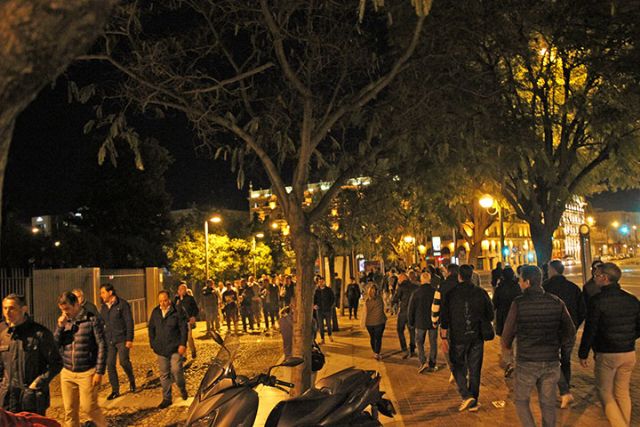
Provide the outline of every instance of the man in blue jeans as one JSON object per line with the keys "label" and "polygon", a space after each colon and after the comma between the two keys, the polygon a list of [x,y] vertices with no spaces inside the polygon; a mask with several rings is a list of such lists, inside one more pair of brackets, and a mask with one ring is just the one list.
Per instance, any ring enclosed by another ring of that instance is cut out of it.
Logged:
{"label": "man in blue jeans", "polygon": [[[437,327],[431,322],[431,308],[436,290],[431,284],[431,274],[428,272],[422,272],[420,278],[421,286],[411,295],[408,307],[408,323],[410,327],[415,329],[416,342],[420,364],[418,371],[419,373],[436,371],[437,346]],[[428,336],[429,342],[429,355],[428,364],[425,352],[425,338]]]}
{"label": "man in blue jeans", "polygon": [[332,334],[332,314],[334,311],[335,296],[332,290],[326,286],[325,280],[320,275],[317,279],[317,284],[318,286],[315,291],[314,298],[314,310],[316,311],[318,326],[321,338],[321,343],[325,344],[324,333],[324,325],[326,324],[328,336],[330,341],[333,341]]}
{"label": "man in blue jeans", "polygon": [[560,350],[562,346],[572,345],[575,340],[576,329],[573,321],[565,305],[561,299],[545,291],[542,287],[542,272],[537,266],[524,266],[521,271],[519,283],[524,295],[516,297],[509,310],[502,334],[502,344],[506,351],[511,351],[514,338],[517,338],[518,346],[516,357],[515,378],[515,397],[516,411],[522,425],[526,427],[536,427],[530,408],[530,397],[533,387],[537,388],[542,416],[542,427],[556,426],[556,387],[561,374],[560,365]]}
{"label": "man in blue jeans", "polygon": [[186,350],[188,331],[188,320],[184,311],[175,307],[172,303],[168,291],[162,290],[158,295],[159,305],[153,309],[149,322],[148,328],[150,344],[158,359],[163,398],[158,408],[163,409],[172,404],[171,387],[174,381],[180,390],[182,399],[186,401],[187,397],[182,361]]}

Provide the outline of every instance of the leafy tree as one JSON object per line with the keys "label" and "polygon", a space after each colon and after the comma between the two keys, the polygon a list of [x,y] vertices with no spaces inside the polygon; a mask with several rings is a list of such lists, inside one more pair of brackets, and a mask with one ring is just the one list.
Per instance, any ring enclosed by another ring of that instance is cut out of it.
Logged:
{"label": "leafy tree", "polygon": [[[209,259],[210,277],[222,280],[232,280],[254,274],[254,267],[257,274],[270,273],[273,264],[270,248],[261,242],[256,243],[254,250],[251,241],[235,238],[230,238],[226,235],[209,234]],[[166,248],[167,254],[172,271],[179,276],[191,281],[205,282],[205,250],[204,232],[194,231],[188,233],[184,233],[173,243]]]}
{"label": "leafy tree", "polygon": [[[456,80],[449,83],[458,106],[455,112],[467,155],[471,162],[482,162],[493,167],[493,177],[500,185],[503,196],[519,217],[529,223],[538,261],[544,263],[550,259],[553,233],[558,226],[567,202],[573,194],[584,195],[607,188],[612,189],[638,185],[635,175],[640,154],[638,115],[640,88],[636,83],[638,78],[638,4],[590,1],[545,1],[534,3],[515,0],[499,3],[476,1],[462,2],[442,1],[434,9],[435,30],[448,28],[456,34],[457,45],[449,56],[452,75]],[[440,39],[444,42],[450,38],[443,33]],[[455,23],[446,28],[444,22]]]}
{"label": "leafy tree", "polygon": [[[361,2],[360,23],[355,20],[353,3],[316,1],[302,2],[261,0],[258,5],[253,1],[232,0],[207,2],[173,0],[160,3],[132,3],[123,5],[101,50],[82,59],[107,61],[126,76],[126,81],[114,87],[101,88],[109,99],[121,99],[123,108],[134,108],[161,116],[167,109],[183,113],[194,127],[202,142],[220,156],[228,156],[241,184],[244,180],[244,165],[254,155],[261,163],[290,227],[299,285],[296,289],[299,309],[295,311],[294,352],[305,356],[306,364],[294,372],[297,393],[310,385],[311,310],[313,265],[316,255],[311,226],[322,217],[346,181],[397,144],[396,138],[378,138],[383,125],[375,109],[385,90],[407,65],[418,43],[430,1],[414,1],[418,15],[405,4],[388,6],[384,11],[365,10],[381,2]],[[102,116],[100,125],[115,126],[115,132],[105,142],[105,149],[113,149],[114,139],[129,135],[123,112]],[[333,183],[316,204],[305,204],[305,188],[311,180],[323,180]],[[191,24],[186,29],[181,22],[187,18]]]}
{"label": "leafy tree", "polygon": [[67,0],[63,1],[45,0],[5,0],[0,3],[0,38],[3,42],[0,51],[0,202],[2,198],[2,193],[5,171],[16,117],[25,109],[43,87],[56,78],[75,57],[89,48],[102,29],[116,0]]}

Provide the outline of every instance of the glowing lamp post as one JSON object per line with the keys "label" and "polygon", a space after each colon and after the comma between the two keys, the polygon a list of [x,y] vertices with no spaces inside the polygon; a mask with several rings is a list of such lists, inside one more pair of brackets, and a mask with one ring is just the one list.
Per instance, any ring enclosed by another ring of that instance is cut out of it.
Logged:
{"label": "glowing lamp post", "polygon": [[208,236],[209,232],[208,227],[208,223],[210,222],[214,224],[221,224],[222,220],[221,216],[215,215],[210,218],[204,222],[205,246],[205,279],[208,280],[209,278],[209,247]]}
{"label": "glowing lamp post", "polygon": [[[486,194],[479,199],[479,203],[481,207],[486,209],[490,215],[498,215],[499,223],[500,245],[500,258],[503,263],[506,258],[504,229],[503,218],[503,214],[501,205],[490,195]],[[492,207],[495,211],[491,212]]]}

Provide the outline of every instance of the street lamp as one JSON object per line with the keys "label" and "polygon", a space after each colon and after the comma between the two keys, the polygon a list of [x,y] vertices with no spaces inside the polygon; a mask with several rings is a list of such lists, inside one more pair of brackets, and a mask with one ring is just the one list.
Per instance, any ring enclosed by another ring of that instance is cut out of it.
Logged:
{"label": "street lamp", "polygon": [[[479,203],[481,207],[485,208],[490,215],[498,215],[499,222],[500,244],[500,258],[502,262],[505,262],[506,255],[505,254],[505,240],[504,231],[503,216],[502,207],[490,194],[485,194],[479,199]],[[495,211],[493,213],[489,210],[494,207]]]}
{"label": "street lamp", "polygon": [[253,262],[253,276],[256,277],[257,275],[256,254],[256,238],[260,239],[264,238],[264,233],[260,232],[259,232],[252,236],[252,242]]}
{"label": "street lamp", "polygon": [[205,279],[208,280],[209,278],[209,247],[208,236],[209,232],[208,227],[208,223],[210,222],[214,224],[218,224],[222,222],[221,216],[217,214],[204,221],[205,246]]}

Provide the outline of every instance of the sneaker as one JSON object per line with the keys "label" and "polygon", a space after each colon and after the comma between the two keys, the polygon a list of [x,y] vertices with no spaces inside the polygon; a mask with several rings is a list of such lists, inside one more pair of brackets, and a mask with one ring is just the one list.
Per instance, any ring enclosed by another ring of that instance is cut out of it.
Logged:
{"label": "sneaker", "polygon": [[421,374],[422,373],[429,368],[428,365],[429,364],[424,363],[426,364],[423,364],[419,367],[418,372],[419,373]]}
{"label": "sneaker", "polygon": [[119,394],[121,393],[114,391],[112,393],[107,396],[106,400],[110,400],[109,401],[117,398],[121,395]]}
{"label": "sneaker", "polygon": [[505,378],[510,378],[513,372],[514,372],[514,368],[512,364],[508,364],[505,370],[504,375]]}
{"label": "sneaker", "polygon": [[455,382],[455,378],[453,374],[454,373],[451,373],[449,379],[449,383],[451,384]]}
{"label": "sneaker", "polygon": [[384,358],[380,355],[382,354],[376,354],[375,357],[378,361],[380,361]]}
{"label": "sneaker", "polygon": [[572,394],[568,393],[566,394],[561,396],[561,403],[560,408],[562,409],[566,409],[570,407],[572,402],[574,401]]}
{"label": "sneaker", "polygon": [[438,371],[438,367],[436,366],[429,366],[426,371],[429,373],[433,373],[437,371]]}
{"label": "sneaker", "polygon": [[158,406],[159,409],[164,409],[170,406],[171,405],[171,401],[165,400],[163,400]]}
{"label": "sneaker", "polygon": [[481,406],[482,405],[478,402],[476,402],[476,403],[468,408],[468,411],[471,412],[477,412]]}
{"label": "sneaker", "polygon": [[462,412],[473,406],[477,404],[476,399],[472,397],[469,398],[465,399],[461,402],[461,403],[458,409],[460,413],[461,412]]}

